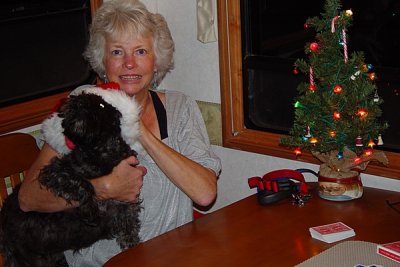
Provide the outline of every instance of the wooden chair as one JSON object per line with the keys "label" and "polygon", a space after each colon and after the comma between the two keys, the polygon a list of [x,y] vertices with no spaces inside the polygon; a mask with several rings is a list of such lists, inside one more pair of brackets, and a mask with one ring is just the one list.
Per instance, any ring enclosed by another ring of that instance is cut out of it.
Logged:
{"label": "wooden chair", "polygon": [[[18,133],[13,133],[0,136],[0,209],[2,206],[3,202],[8,196],[6,179],[10,179],[10,183],[12,188],[21,183],[26,172],[39,154],[39,150],[34,137],[28,134]],[[4,260],[3,255],[0,255],[0,267],[4,267]]]}
{"label": "wooden chair", "polygon": [[40,150],[37,145],[34,137],[28,134],[20,133],[13,133],[0,136],[0,209],[3,202],[8,195],[7,191],[6,180],[9,177],[12,189],[13,188],[22,182],[23,177],[38,155]]}

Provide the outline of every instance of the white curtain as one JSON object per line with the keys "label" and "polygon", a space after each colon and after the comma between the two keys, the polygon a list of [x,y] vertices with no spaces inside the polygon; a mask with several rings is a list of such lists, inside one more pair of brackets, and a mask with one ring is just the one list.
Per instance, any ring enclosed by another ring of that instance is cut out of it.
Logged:
{"label": "white curtain", "polygon": [[197,0],[197,39],[202,42],[205,43],[213,42],[217,41],[216,30],[216,23],[214,15],[214,0]]}

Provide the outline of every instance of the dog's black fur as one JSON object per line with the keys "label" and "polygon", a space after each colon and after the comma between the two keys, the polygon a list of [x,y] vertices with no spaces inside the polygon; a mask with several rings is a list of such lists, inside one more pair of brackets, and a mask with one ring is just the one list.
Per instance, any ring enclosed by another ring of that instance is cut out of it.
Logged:
{"label": "dog's black fur", "polygon": [[95,191],[89,180],[110,173],[119,162],[129,156],[136,154],[121,137],[120,121],[121,113],[111,105],[106,102],[99,96],[92,94],[82,94],[77,96],[72,96],[60,107],[59,116],[63,118],[62,125],[65,135],[77,146],[72,151],[61,158],[56,158],[48,165],[43,168],[39,177],[40,183],[56,195],[65,199],[69,202],[79,202],[79,208],[72,208],[65,211],[53,213],[27,212],[21,211],[18,200],[18,188],[7,198],[1,211],[0,248],[6,259],[6,265],[11,267],[34,266],[53,267],[63,255],[63,251],[70,249],[77,250],[87,247],[99,240],[115,238],[123,250],[140,242],[138,235],[140,226],[138,215],[140,204],[134,204],[111,200],[100,200],[96,198]]}

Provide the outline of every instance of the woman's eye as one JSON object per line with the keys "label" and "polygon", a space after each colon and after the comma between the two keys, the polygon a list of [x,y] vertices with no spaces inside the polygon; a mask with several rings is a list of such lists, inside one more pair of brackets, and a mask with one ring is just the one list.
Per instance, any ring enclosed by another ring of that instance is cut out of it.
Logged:
{"label": "woman's eye", "polygon": [[122,55],[122,51],[120,50],[112,50],[111,54],[112,52],[112,55]]}
{"label": "woman's eye", "polygon": [[135,52],[136,55],[146,55],[147,53],[148,52],[144,49],[137,49]]}

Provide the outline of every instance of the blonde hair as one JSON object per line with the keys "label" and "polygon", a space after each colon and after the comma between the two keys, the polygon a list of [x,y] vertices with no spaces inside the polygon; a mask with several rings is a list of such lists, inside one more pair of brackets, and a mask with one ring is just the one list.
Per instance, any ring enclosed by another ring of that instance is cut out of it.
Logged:
{"label": "blonde hair", "polygon": [[159,83],[165,77],[166,73],[173,69],[174,65],[173,58],[174,48],[174,42],[167,24],[163,16],[159,14],[149,12],[143,3],[137,0],[111,0],[103,3],[101,7],[95,13],[90,29],[90,38],[89,43],[84,53],[84,57],[86,58],[93,69],[102,79],[105,75],[104,57],[106,37],[121,36],[124,34],[130,34],[133,36],[152,37],[154,50],[156,58],[155,66],[157,73],[154,77],[152,83]]}

